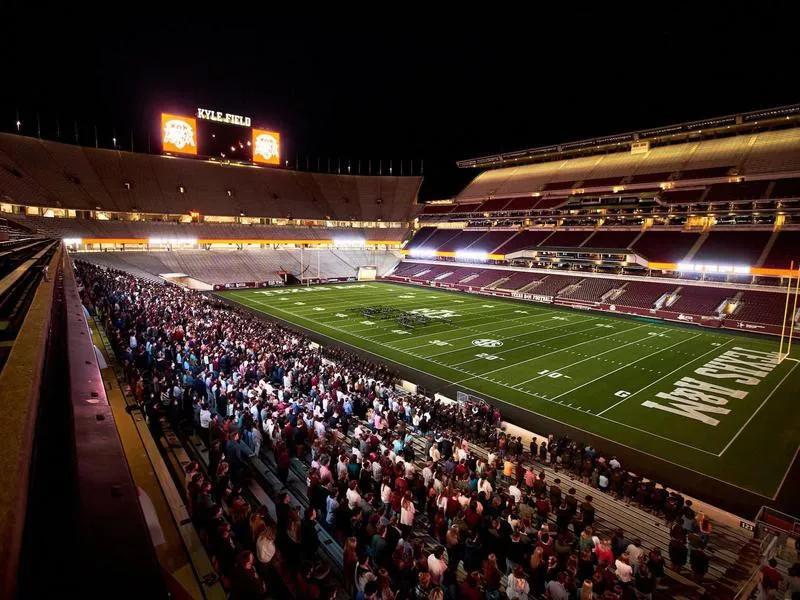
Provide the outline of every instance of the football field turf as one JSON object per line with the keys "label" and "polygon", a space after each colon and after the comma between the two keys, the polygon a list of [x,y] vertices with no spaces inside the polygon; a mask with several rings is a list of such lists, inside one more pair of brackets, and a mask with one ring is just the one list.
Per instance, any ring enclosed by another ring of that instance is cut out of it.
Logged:
{"label": "football field turf", "polygon": [[800,363],[791,360],[777,361],[778,339],[744,336],[717,330],[669,324],[643,318],[622,318],[605,313],[556,308],[549,305],[384,282],[357,283],[225,292],[220,296],[454,384],[454,388],[491,400],[498,399],[770,498],[776,495],[798,450]]}

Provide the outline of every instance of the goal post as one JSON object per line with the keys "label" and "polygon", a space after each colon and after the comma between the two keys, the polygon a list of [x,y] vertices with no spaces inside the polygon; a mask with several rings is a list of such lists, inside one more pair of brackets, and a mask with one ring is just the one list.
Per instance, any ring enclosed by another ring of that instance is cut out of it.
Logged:
{"label": "goal post", "polygon": [[[798,296],[800,293],[800,263],[796,272],[794,269],[795,262],[793,260],[790,265],[789,278],[787,285],[786,297],[781,332],[778,356],[780,362],[787,359],[796,362],[800,362],[798,359],[790,356],[795,329],[795,318],[797,314]],[[794,274],[794,286],[791,278]]]}

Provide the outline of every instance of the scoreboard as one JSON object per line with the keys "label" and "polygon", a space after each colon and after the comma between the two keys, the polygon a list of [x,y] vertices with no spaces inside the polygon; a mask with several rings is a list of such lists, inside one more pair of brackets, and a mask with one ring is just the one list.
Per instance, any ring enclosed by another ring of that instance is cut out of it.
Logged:
{"label": "scoreboard", "polygon": [[162,152],[173,155],[196,156],[218,159],[223,159],[267,165],[280,165],[280,134],[274,131],[251,127],[252,119],[248,117],[199,107],[193,116],[161,113],[161,126]]}

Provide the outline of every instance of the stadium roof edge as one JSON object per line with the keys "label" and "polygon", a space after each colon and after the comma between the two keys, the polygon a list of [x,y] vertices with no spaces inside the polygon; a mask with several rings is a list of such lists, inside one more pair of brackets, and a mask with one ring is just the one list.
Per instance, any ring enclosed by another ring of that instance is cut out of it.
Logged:
{"label": "stadium roof edge", "polygon": [[733,135],[757,126],[787,122],[794,127],[800,125],[800,103],[778,107],[699,120],[611,135],[496,154],[461,160],[456,163],[459,168],[496,168],[548,160],[595,152],[605,152],[612,148],[618,150],[620,145],[647,141],[659,143],[675,143],[683,141],[690,136],[693,138],[718,135],[722,132]]}

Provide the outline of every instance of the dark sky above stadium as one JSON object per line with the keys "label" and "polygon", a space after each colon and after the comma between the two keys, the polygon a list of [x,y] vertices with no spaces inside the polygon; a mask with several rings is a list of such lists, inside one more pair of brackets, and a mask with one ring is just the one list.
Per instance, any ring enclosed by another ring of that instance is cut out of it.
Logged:
{"label": "dark sky above stadium", "polygon": [[679,10],[676,3],[638,3],[627,9],[583,8],[574,3],[561,11],[532,2],[525,8],[495,5],[367,5],[359,12],[321,12],[309,3],[300,14],[289,15],[273,8],[256,10],[232,4],[193,4],[177,14],[137,8],[136,14],[82,16],[73,10],[23,14],[9,8],[0,25],[0,50],[3,72],[0,88],[0,130],[13,131],[17,108],[26,116],[24,133],[35,135],[32,115],[39,113],[41,120],[96,122],[101,132],[156,129],[160,111],[189,114],[200,106],[254,117],[254,122],[282,132],[284,156],[290,160],[320,157],[426,161],[422,199],[453,196],[474,173],[455,169],[457,159],[797,102],[796,38],[786,4],[728,2]]}

